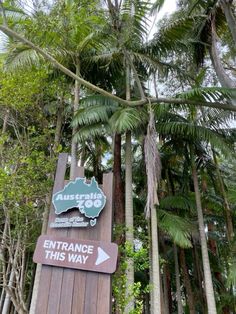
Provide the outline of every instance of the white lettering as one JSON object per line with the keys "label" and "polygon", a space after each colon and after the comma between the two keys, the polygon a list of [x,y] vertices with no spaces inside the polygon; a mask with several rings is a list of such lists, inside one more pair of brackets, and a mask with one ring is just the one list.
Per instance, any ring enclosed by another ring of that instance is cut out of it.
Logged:
{"label": "white lettering", "polygon": [[89,199],[85,201],[85,207],[87,208],[91,208],[93,205],[93,201]]}
{"label": "white lettering", "polygon": [[56,200],[63,200],[63,195],[62,194],[58,194],[56,198]]}
{"label": "white lettering", "polygon": [[78,207],[81,209],[85,208],[84,207],[83,203],[84,205],[84,200],[77,200]]}
{"label": "white lettering", "polygon": [[98,208],[101,207],[102,203],[100,199],[96,199],[94,202],[94,207]]}

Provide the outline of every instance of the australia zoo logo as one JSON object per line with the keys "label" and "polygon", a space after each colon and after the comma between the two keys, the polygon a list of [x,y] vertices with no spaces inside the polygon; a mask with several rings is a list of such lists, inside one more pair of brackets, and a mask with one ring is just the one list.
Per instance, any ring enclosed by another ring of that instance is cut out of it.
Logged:
{"label": "australia zoo logo", "polygon": [[[50,223],[50,227],[54,228],[73,227],[82,227],[95,226],[97,222],[97,218],[100,214],[105,205],[106,201],[106,197],[103,192],[99,187],[97,182],[93,176],[90,183],[86,183],[86,178],[78,178],[74,181],[69,182],[64,188],[64,189],[54,194],[52,198],[52,202],[55,208],[55,212],[58,216],[55,221]],[[71,209],[77,209],[80,215],[74,216],[63,215],[63,213],[67,213]]]}

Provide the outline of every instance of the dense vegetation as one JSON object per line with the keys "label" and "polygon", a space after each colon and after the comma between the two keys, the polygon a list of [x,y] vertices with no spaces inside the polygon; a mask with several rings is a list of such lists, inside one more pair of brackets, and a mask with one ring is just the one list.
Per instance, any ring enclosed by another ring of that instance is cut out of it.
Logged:
{"label": "dense vegetation", "polygon": [[[0,58],[0,211],[1,218],[0,275],[0,313],[29,313],[36,267],[31,261],[37,237],[45,230],[57,157],[60,152],[68,152],[71,156],[68,177],[72,177],[76,165],[84,166],[87,177],[95,176],[100,182],[104,171],[114,171],[114,241],[120,245],[119,265],[113,280],[113,313],[179,313],[236,313],[236,241],[235,237],[236,167],[235,157],[236,67],[236,6],[233,0],[179,0],[176,12],[158,21],[152,19],[166,1],[118,0],[78,0],[28,1],[6,0],[0,2],[1,53]],[[148,36],[153,22],[155,31],[153,37]]]}

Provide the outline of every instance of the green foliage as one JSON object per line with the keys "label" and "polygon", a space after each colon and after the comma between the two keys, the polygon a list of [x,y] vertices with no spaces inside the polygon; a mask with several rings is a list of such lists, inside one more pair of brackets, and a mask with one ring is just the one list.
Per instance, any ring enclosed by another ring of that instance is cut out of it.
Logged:
{"label": "green foliage", "polygon": [[157,211],[158,223],[159,227],[167,233],[172,239],[175,244],[177,244],[181,247],[186,248],[192,247],[191,238],[191,233],[193,230],[193,226],[188,220],[169,212],[159,209]]}
{"label": "green foliage", "polygon": [[142,247],[137,250],[133,250],[131,243],[126,242],[124,246],[120,246],[121,254],[121,258],[118,271],[113,277],[113,286],[114,306],[117,311],[124,314],[124,310],[129,301],[134,298],[135,302],[135,308],[129,313],[136,314],[141,314],[143,310],[143,296],[149,292],[149,285],[138,281],[135,282],[134,285],[127,288],[127,281],[125,273],[127,266],[126,257],[134,258],[135,272],[143,272],[149,269],[149,265],[148,250]]}
{"label": "green foliage", "polygon": [[115,131],[119,133],[121,133],[125,132],[129,130],[133,130],[136,128],[144,121],[144,117],[146,116],[145,112],[141,110],[141,111],[134,108],[120,108],[113,114],[109,121],[111,128]]}

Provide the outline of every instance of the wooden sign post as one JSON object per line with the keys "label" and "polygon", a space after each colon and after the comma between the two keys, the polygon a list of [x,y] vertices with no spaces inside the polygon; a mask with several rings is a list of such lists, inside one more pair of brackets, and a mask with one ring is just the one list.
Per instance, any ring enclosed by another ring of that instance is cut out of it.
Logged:
{"label": "wooden sign post", "polygon": [[[112,198],[113,174],[103,174],[103,185],[100,187],[106,198],[106,205],[99,215],[97,219],[91,219],[91,223],[85,227],[72,227],[52,228],[58,220],[58,216],[55,212],[55,206],[51,203],[48,225],[46,234],[39,238],[34,257],[35,262],[43,263],[39,281],[39,289],[37,295],[35,314],[107,314],[111,313],[111,277],[110,273],[114,271],[116,266],[117,250],[111,242],[112,232]],[[69,181],[65,182],[65,176],[68,154],[60,154],[59,156],[54,186],[53,191],[53,195],[62,190]],[[60,213],[60,221],[72,222],[72,225],[79,219],[75,209],[66,213]],[[84,173],[82,168],[77,168],[76,177],[83,177]],[[91,202],[87,201],[88,206],[91,206]]]}

